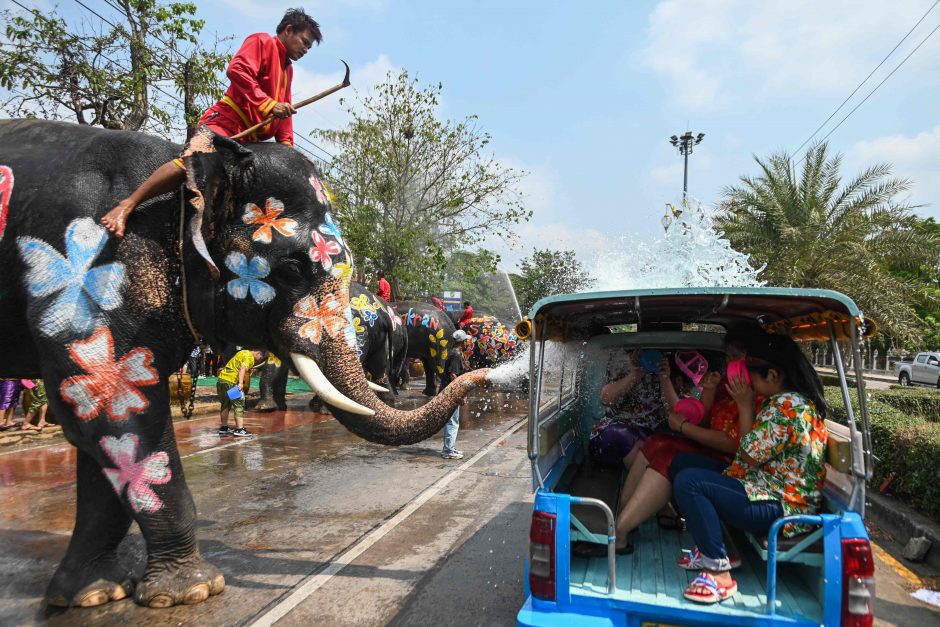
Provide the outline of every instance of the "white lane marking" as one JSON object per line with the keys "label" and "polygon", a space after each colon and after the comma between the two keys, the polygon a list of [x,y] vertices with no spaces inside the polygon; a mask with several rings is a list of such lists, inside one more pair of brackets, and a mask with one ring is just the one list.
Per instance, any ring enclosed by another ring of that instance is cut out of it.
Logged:
{"label": "white lane marking", "polygon": [[274,624],[326,583],[405,520],[425,503],[436,495],[450,483],[494,448],[498,446],[514,433],[527,421],[523,418],[461,465],[453,469],[423,491],[394,516],[365,536],[361,540],[334,559],[323,571],[309,576],[296,587],[295,591],[260,617],[251,623],[251,627],[268,627]]}

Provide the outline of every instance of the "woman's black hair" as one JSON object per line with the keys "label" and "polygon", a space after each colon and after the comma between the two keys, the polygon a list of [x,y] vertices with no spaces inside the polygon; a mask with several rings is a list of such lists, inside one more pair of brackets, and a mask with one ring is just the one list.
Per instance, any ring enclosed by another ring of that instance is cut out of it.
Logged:
{"label": "woman's black hair", "polygon": [[816,371],[794,340],[787,335],[767,335],[764,341],[754,344],[747,352],[747,366],[749,370],[765,376],[770,369],[774,369],[783,374],[785,388],[797,392],[814,403],[818,416],[825,417],[828,408],[824,398],[823,385]]}
{"label": "woman's black hair", "polygon": [[731,345],[739,348],[748,355],[751,351],[750,346],[759,346],[767,342],[770,336],[759,324],[751,322],[743,322],[728,327],[724,339],[725,346]]}

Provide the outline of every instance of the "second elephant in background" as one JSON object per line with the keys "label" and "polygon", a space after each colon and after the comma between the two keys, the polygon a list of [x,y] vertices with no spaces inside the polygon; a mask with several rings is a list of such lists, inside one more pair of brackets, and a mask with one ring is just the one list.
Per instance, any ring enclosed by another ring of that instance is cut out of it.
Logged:
{"label": "second elephant in background", "polygon": [[447,356],[452,348],[452,337],[456,328],[448,314],[431,304],[415,301],[400,301],[395,307],[408,335],[407,358],[415,358],[422,362],[426,378],[426,385],[423,393],[428,396],[434,396],[438,390],[437,384],[443,371]]}

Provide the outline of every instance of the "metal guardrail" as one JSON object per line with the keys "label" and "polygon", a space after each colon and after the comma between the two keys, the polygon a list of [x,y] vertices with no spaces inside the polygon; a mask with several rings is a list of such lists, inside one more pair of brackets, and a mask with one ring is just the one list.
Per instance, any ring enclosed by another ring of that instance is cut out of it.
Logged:
{"label": "metal guardrail", "polygon": [[767,563],[767,614],[775,616],[775,602],[777,578],[777,552],[778,536],[781,529],[785,524],[792,523],[812,524],[822,526],[824,521],[821,515],[793,515],[779,518],[773,522],[768,532]]}
{"label": "metal guardrail", "polygon": [[608,530],[608,594],[613,594],[616,588],[616,529],[614,516],[612,511],[606,503],[598,499],[584,497],[570,496],[570,503],[596,507],[603,511],[607,520]]}

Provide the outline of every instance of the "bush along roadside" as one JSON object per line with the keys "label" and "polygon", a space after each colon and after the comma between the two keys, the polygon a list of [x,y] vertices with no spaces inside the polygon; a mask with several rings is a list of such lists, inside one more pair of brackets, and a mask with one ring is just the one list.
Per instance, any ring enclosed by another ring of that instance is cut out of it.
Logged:
{"label": "bush along roadside", "polygon": [[940,390],[928,388],[895,386],[887,390],[872,391],[872,397],[884,402],[904,413],[920,416],[931,422],[940,422]]}
{"label": "bush along roadside", "polygon": [[[868,404],[873,452],[876,459],[871,487],[876,489],[890,477],[890,490],[905,502],[935,519],[940,518],[940,422],[932,422],[923,415],[900,410],[882,397],[883,391],[871,394]],[[826,387],[826,400],[830,407],[829,419],[845,423],[847,416],[840,389],[833,387]],[[852,389],[851,394],[854,408],[858,408],[856,392]],[[913,407],[912,403],[904,401],[904,407]],[[892,395],[891,400],[902,404]]]}

